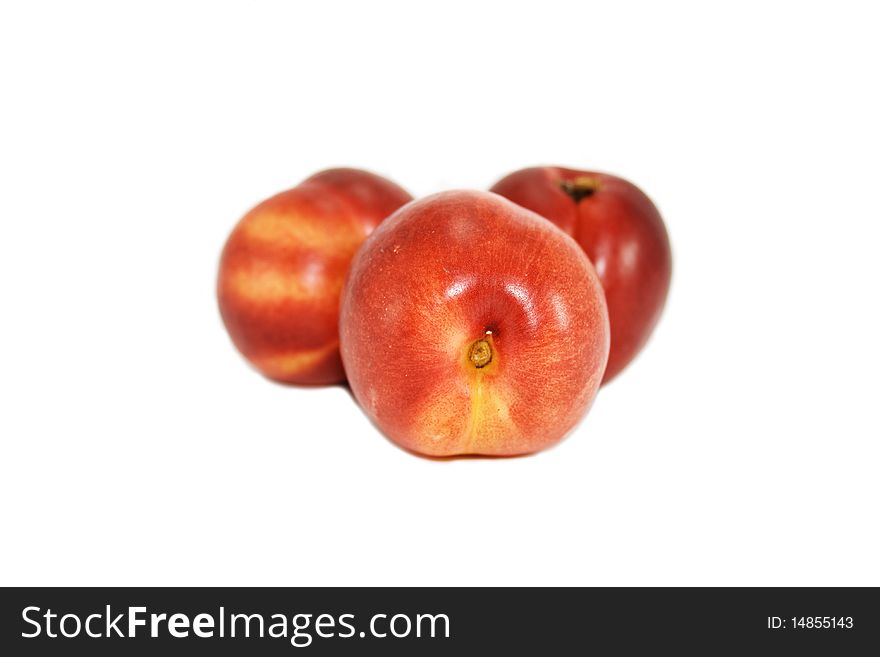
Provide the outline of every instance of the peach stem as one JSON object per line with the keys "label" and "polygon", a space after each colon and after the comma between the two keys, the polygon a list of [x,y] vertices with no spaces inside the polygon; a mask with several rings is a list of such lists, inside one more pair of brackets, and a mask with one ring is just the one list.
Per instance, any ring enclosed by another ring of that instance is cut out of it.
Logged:
{"label": "peach stem", "polygon": [[481,338],[473,343],[469,352],[469,359],[477,369],[482,368],[491,362],[493,354],[491,346],[487,339]]}
{"label": "peach stem", "polygon": [[567,194],[577,203],[595,193],[599,188],[599,181],[593,177],[583,176],[572,180],[562,180],[559,184],[560,188]]}

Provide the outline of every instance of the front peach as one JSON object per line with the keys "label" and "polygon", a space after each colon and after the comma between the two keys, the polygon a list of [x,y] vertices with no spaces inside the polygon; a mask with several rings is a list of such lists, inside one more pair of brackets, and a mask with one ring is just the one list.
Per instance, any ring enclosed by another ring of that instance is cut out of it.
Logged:
{"label": "front peach", "polygon": [[580,420],[594,398],[604,371],[608,349],[608,319],[602,290],[591,264],[572,239],[540,217],[493,194],[461,191],[439,194],[405,206],[376,230],[356,256],[344,291],[340,322],[343,360],[352,391],[369,416],[396,444],[431,457],[473,454],[508,456],[534,452],[556,443]]}

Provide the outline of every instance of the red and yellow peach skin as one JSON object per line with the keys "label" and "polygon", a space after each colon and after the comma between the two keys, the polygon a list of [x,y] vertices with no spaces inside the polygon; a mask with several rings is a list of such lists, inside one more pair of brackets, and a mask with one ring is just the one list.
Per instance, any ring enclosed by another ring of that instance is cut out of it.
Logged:
{"label": "red and yellow peach skin", "polygon": [[235,345],[254,367],[271,379],[293,384],[328,384],[344,381],[344,374],[338,350],[338,315],[340,291],[352,257],[366,237],[392,212],[412,198],[394,183],[369,172],[344,168],[324,171],[309,178],[296,187],[263,201],[244,216],[232,232],[222,253],[217,286],[218,301],[223,320]]}

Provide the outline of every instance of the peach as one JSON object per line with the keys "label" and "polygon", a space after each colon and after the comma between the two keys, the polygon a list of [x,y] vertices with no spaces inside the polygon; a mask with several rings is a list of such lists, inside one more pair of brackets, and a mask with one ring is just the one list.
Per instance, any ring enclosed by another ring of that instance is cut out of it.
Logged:
{"label": "peach", "polygon": [[611,347],[604,382],[611,380],[629,363],[644,346],[658,321],[667,297],[671,276],[672,258],[668,236],[661,216],[651,200],[635,185],[618,177],[602,173],[553,167],[534,167],[515,172],[495,183],[493,191],[545,217],[575,238],[594,264],[606,295],[611,329]]}
{"label": "peach", "polygon": [[402,207],[370,236],[354,259],[344,290],[340,318],[341,353],[352,392],[374,423],[394,442],[409,450],[429,456],[480,455],[510,456],[535,452],[558,442],[583,417],[598,390],[607,360],[609,337],[607,310],[600,283],[588,258],[571,238],[545,219],[494,194],[472,191],[450,191],[425,198]]}
{"label": "peach", "polygon": [[344,374],[338,348],[338,315],[340,291],[352,257],[365,239],[381,221],[411,198],[401,187],[379,176],[361,170],[341,168],[315,174],[294,188],[272,197],[256,206],[242,218],[229,237],[221,257],[217,287],[221,316],[235,346],[252,365],[270,379],[292,384],[330,384],[344,381]]}

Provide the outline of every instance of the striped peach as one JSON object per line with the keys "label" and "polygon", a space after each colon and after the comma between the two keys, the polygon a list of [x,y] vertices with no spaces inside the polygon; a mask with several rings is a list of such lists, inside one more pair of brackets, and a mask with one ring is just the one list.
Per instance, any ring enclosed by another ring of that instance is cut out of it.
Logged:
{"label": "striped peach", "polygon": [[338,314],[340,290],[351,260],[363,241],[381,221],[411,198],[402,188],[378,175],[355,169],[331,169],[312,176],[296,187],[272,197],[256,206],[242,218],[229,237],[221,257],[217,288],[221,316],[235,346],[255,368],[274,381],[297,384],[331,384],[345,380],[338,347]]}

